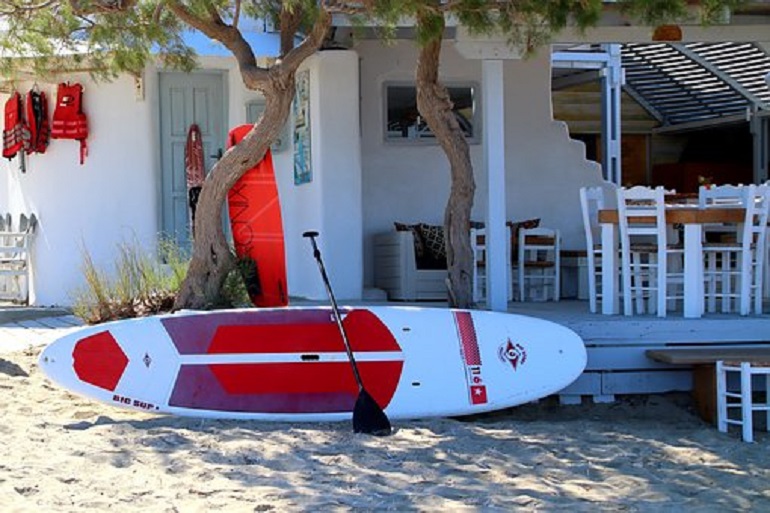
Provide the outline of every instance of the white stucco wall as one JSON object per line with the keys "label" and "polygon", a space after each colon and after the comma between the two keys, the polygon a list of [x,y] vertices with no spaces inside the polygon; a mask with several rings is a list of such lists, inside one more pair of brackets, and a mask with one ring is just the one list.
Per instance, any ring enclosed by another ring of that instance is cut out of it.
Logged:
{"label": "white stucco wall", "polygon": [[[153,120],[151,101],[135,101],[133,80],[126,76],[112,83],[96,85],[86,77],[73,75],[66,78],[84,84],[84,102],[89,121],[88,155],[84,165],[79,165],[79,142],[67,140],[53,140],[44,155],[34,154],[27,159],[27,173],[19,173],[18,158],[11,161],[3,160],[2,170],[6,193],[0,201],[4,210],[11,212],[16,224],[21,213],[36,213],[39,224],[33,243],[31,301],[36,304],[53,305],[70,304],[73,292],[83,283],[81,269],[83,250],[87,250],[98,267],[112,268],[117,243],[136,240],[141,244],[153,245],[155,239],[158,201],[156,185]],[[49,96],[49,108],[53,109],[56,96],[56,85],[39,83],[40,88]],[[19,84],[19,90],[25,92],[32,86],[32,82]]]}
{"label": "white stucco wall", "polygon": [[[0,164],[0,212],[12,212],[16,224],[21,213],[35,213],[40,222],[33,246],[31,303],[42,305],[71,305],[74,293],[85,285],[82,273],[83,249],[87,249],[97,267],[112,273],[120,244],[135,241],[150,252],[154,251],[160,224],[160,170],[158,69],[150,67],[144,72],[144,98],[136,98],[133,78],[125,76],[112,83],[95,83],[86,76],[72,75],[65,79],[84,84],[84,108],[90,123],[89,154],[83,167],[78,163],[79,147],[78,142],[53,140],[46,154],[28,157],[25,175],[18,170],[18,159]],[[321,299],[327,297],[308,243],[300,234],[311,229],[320,231],[319,243],[339,299],[360,299],[363,279],[359,106],[358,101],[358,57],[355,52],[333,51],[312,56],[303,66],[310,71],[313,181],[297,187],[293,181],[293,148],[291,143],[273,155],[285,226],[290,295]],[[225,57],[202,57],[201,68],[220,72],[225,76],[226,127],[232,127],[247,122],[247,103],[260,97],[258,92],[246,90],[233,60]],[[49,97],[49,109],[53,111],[57,84],[39,84]],[[17,89],[26,92],[33,84],[20,82]]]}
{"label": "white stucco wall", "polygon": [[318,244],[336,297],[342,300],[361,299],[363,282],[362,207],[361,176],[361,143],[358,95],[358,55],[351,51],[330,50],[318,53],[307,60],[302,69],[309,70],[312,167],[312,182],[296,186],[293,182],[293,163],[284,169],[277,168],[283,212],[290,295],[322,300],[327,297],[308,241],[301,236],[305,231],[314,230],[319,232]]}
{"label": "white stucco wall", "polygon": [[[581,186],[603,184],[600,168],[595,162],[586,160],[583,144],[570,139],[565,123],[553,120],[550,89],[550,61],[546,51],[540,56],[527,60],[507,60],[504,65],[505,89],[506,193],[507,219],[513,221],[540,217],[542,225],[561,229],[564,249],[580,249],[585,247],[580,211],[578,191]],[[393,229],[393,221],[441,224],[449,192],[449,164],[439,145],[413,145],[383,141],[384,107],[382,97],[383,83],[390,81],[413,81],[417,52],[413,44],[405,42],[386,47],[375,41],[365,41],[356,47],[361,56],[361,94],[365,259],[365,286],[373,285],[372,238],[374,234]],[[456,50],[452,42],[446,42],[442,51],[441,78],[442,82],[471,81],[481,84],[481,61],[463,59]],[[470,146],[477,188],[472,219],[484,221],[487,201],[485,166],[481,143]]]}

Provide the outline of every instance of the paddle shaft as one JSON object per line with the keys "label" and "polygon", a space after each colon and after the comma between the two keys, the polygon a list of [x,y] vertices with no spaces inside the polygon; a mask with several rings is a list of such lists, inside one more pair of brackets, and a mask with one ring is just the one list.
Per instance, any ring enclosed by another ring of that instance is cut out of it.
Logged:
{"label": "paddle shaft", "polygon": [[313,248],[313,255],[318,265],[327,293],[329,297],[336,322],[341,334],[345,348],[353,370],[354,376],[360,390],[363,390],[363,384],[346,332],[342,322],[337,303],[327,274],[315,238],[318,235],[317,232],[306,232],[302,236],[309,238]]}

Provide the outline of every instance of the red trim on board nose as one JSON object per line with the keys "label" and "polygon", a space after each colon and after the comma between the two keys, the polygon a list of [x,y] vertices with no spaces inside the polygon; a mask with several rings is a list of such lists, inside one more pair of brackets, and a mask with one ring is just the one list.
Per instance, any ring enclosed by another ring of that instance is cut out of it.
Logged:
{"label": "red trim on board nose", "polygon": [[76,343],[73,350],[74,370],[78,377],[83,381],[110,391],[114,391],[129,362],[127,357],[111,334],[107,330],[82,339]]}

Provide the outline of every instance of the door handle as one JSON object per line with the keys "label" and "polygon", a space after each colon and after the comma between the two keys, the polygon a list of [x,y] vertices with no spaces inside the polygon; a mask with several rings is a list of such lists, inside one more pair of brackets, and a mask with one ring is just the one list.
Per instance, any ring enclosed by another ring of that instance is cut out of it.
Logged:
{"label": "door handle", "polygon": [[217,153],[213,154],[210,155],[210,158],[215,158],[213,159],[219,160],[221,159],[223,155],[223,151],[222,148],[217,149]]}

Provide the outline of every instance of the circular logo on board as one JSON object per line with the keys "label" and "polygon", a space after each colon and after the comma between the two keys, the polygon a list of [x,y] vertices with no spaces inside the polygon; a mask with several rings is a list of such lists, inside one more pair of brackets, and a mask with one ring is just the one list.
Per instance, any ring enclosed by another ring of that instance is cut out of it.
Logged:
{"label": "circular logo on board", "polygon": [[514,371],[517,370],[519,366],[523,365],[526,361],[527,355],[525,348],[521,344],[512,342],[509,338],[506,342],[501,345],[498,350],[498,355],[501,361],[510,363]]}

